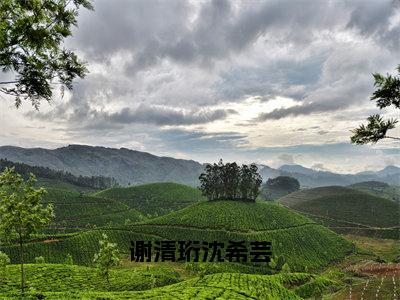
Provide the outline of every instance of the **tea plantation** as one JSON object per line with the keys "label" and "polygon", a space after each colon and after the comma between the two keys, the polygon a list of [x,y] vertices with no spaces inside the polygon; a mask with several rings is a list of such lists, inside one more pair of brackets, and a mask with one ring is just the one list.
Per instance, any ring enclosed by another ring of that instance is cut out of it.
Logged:
{"label": "tea plantation", "polygon": [[[57,299],[217,299],[301,299],[315,295],[329,288],[333,290],[341,287],[338,282],[324,277],[303,273],[296,273],[272,275],[258,275],[234,273],[221,273],[192,278],[182,281],[177,273],[164,268],[154,268],[147,270],[138,268],[133,270],[125,269],[113,270],[110,280],[110,285],[105,284],[92,268],[62,265],[41,264],[43,265],[27,265],[27,273],[29,290],[28,295],[36,298]],[[18,283],[19,270],[15,265],[7,268],[6,276],[1,279],[3,283],[0,287],[0,293],[4,299],[10,299],[19,295],[17,281]],[[55,278],[51,281],[47,278]]]}
{"label": "tea plantation", "polygon": [[384,236],[395,238],[398,233],[400,216],[400,207],[398,203],[357,190],[344,187],[339,187],[334,186],[317,188],[296,192],[279,199],[279,203],[295,210],[303,213],[317,221],[323,224],[341,232],[346,229],[350,232],[361,229],[365,230],[366,232],[373,231]]}
{"label": "tea plantation", "polygon": [[174,183],[154,183],[123,188],[119,187],[107,189],[94,194],[94,196],[111,199],[122,202],[130,207],[138,210],[146,215],[156,216],[163,215],[199,201],[205,200],[199,190],[185,185]]}

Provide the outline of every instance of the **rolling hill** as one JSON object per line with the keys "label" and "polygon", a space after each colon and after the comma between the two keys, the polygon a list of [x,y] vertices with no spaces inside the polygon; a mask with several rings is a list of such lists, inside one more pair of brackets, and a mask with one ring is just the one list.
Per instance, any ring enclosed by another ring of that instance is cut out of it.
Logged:
{"label": "rolling hill", "polygon": [[292,268],[300,270],[306,266],[316,268],[326,265],[330,262],[341,259],[353,249],[351,244],[328,229],[299,214],[292,212],[278,204],[261,202],[250,203],[231,201],[214,201],[197,203],[173,213],[125,227],[130,231],[171,240],[225,241],[233,240],[256,241],[271,241],[274,255],[279,256],[284,256]]}
{"label": "rolling hill", "polygon": [[393,186],[383,182],[375,181],[367,181],[365,182],[361,182],[354,184],[348,186],[348,187],[372,194],[376,196],[384,198],[400,203],[400,186]]}
{"label": "rolling hill", "polygon": [[[342,259],[354,250],[354,246],[348,241],[326,228],[305,217],[275,203],[248,203],[229,201],[217,201],[197,203],[185,208],[167,215],[130,225],[118,226],[101,230],[99,229],[66,235],[60,235],[50,238],[37,239],[26,245],[27,261],[33,261],[35,256],[44,256],[47,262],[55,263],[64,261],[67,253],[71,254],[75,262],[82,265],[91,265],[94,253],[98,250],[97,242],[103,232],[107,233],[111,240],[119,245],[120,250],[128,255],[130,247],[130,241],[142,240],[205,241],[209,242],[216,241],[227,243],[232,240],[241,241],[272,241],[272,251],[274,256],[283,256],[292,269],[302,271],[306,267],[313,269],[318,269],[331,263]],[[14,262],[18,259],[17,245],[2,247],[5,252],[9,254]]]}
{"label": "rolling hill", "polygon": [[376,231],[376,233],[392,235],[393,239],[397,237],[400,217],[400,208],[398,204],[392,201],[350,188],[334,186],[304,190],[290,194],[278,200],[282,204],[290,208],[303,213],[312,218],[332,228],[341,232],[345,230],[364,232]]}
{"label": "rolling hill", "polygon": [[50,227],[51,231],[66,230],[66,231],[77,230],[84,228],[91,228],[94,226],[104,226],[108,224],[123,224],[128,220],[132,222],[144,219],[144,216],[136,210],[118,201],[66,190],[51,188],[46,188],[47,192],[43,200],[44,204],[50,203],[53,204],[55,212],[55,219],[53,223]]}
{"label": "rolling hill", "polygon": [[185,185],[174,183],[154,183],[152,184],[148,184],[135,186],[124,188],[119,187],[107,189],[94,194],[95,197],[107,198],[122,202],[126,205],[148,215],[156,216],[165,214],[184,207],[204,199],[199,190]]}

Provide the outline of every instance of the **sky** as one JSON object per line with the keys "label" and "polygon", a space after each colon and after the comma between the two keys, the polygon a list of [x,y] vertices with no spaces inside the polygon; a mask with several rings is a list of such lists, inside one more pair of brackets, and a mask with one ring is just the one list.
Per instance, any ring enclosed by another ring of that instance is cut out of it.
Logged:
{"label": "sky", "polygon": [[[141,0],[94,0],[94,11],[79,10],[78,27],[73,29],[73,36],[67,39],[64,46],[75,51],[85,61],[90,72],[86,77],[75,81],[73,91],[62,94],[56,89],[51,103],[42,103],[38,112],[28,102],[16,109],[12,99],[0,94],[0,145],[55,148],[73,144],[82,144],[118,148],[123,147],[165,156],[195,160],[201,162],[213,162],[220,159],[245,163],[255,162],[275,167],[285,164],[299,164],[319,170],[328,170],[344,173],[381,169],[388,165],[400,165],[399,142],[383,140],[375,145],[356,146],[350,143],[351,130],[363,123],[370,114],[379,113],[386,117],[399,117],[399,113],[392,108],[379,110],[369,98],[374,89],[372,73],[395,74],[395,68],[400,62],[400,0],[385,0],[333,1],[325,0],[209,1]],[[393,136],[400,136],[398,127],[389,133]]]}

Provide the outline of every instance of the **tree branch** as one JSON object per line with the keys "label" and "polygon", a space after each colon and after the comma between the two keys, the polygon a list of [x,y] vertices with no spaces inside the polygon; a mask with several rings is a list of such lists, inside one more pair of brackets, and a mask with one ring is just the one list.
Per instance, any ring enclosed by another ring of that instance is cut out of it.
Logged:
{"label": "tree branch", "polygon": [[3,81],[5,82],[0,82],[0,84],[12,84],[20,82],[18,81]]}
{"label": "tree branch", "polygon": [[400,140],[400,138],[398,137],[385,136],[384,138],[395,139],[396,140]]}

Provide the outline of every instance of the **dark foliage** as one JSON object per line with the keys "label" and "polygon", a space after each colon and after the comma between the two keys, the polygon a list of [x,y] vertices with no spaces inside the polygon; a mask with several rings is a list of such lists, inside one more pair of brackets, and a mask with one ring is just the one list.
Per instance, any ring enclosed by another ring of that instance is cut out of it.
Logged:
{"label": "dark foliage", "polygon": [[279,176],[275,178],[269,178],[266,183],[262,186],[261,193],[261,197],[265,200],[274,200],[281,197],[296,191],[300,190],[300,185],[299,181],[295,178],[288,176]]}
{"label": "dark foliage", "polygon": [[207,165],[205,169],[205,173],[202,173],[199,178],[201,184],[199,188],[206,197],[210,200],[232,200],[255,201],[259,193],[259,189],[262,183],[262,179],[255,164],[238,166],[236,162],[224,164],[221,159],[218,164]]}
{"label": "dark foliage", "polygon": [[[351,138],[351,142],[357,144],[376,143],[380,140],[386,138],[400,140],[400,138],[387,135],[388,130],[395,128],[395,124],[399,121],[396,119],[389,119],[385,121],[379,114],[375,114],[368,117],[367,121],[368,121],[367,125],[362,124],[357,128],[351,131],[353,135]],[[374,85],[376,89],[371,96],[371,100],[376,101],[376,105],[381,109],[393,105],[396,109],[400,108],[400,76],[392,76],[388,74],[386,77],[380,74],[376,73],[373,76],[375,81]],[[400,65],[397,67],[398,75],[400,75]]]}
{"label": "dark foliage", "polygon": [[110,177],[96,176],[75,176],[68,172],[60,171],[53,170],[49,168],[36,166],[31,166],[26,164],[14,162],[9,161],[5,159],[0,159],[0,173],[7,167],[15,167],[15,171],[20,174],[25,178],[28,178],[30,173],[32,173],[36,176],[40,178],[60,180],[79,186],[84,187],[88,187],[98,189],[104,189],[112,187],[118,185],[115,179]]}
{"label": "dark foliage", "polygon": [[92,10],[92,4],[90,0],[0,0],[0,69],[14,77],[9,80],[0,82],[0,92],[10,95],[15,97],[15,106],[20,106],[22,99],[29,100],[37,110],[42,99],[50,102],[52,95],[52,84],[60,84],[63,93],[64,88],[71,89],[73,80],[77,77],[84,77],[88,70],[83,62],[79,60],[75,53],[62,47],[63,41],[72,34],[72,27],[77,25],[78,9],[82,7]]}
{"label": "dark foliage", "polygon": [[293,192],[299,190],[300,186],[299,181],[295,178],[288,176],[279,176],[275,178],[269,178],[265,184],[266,187],[273,188],[284,189],[288,191]]}

